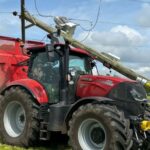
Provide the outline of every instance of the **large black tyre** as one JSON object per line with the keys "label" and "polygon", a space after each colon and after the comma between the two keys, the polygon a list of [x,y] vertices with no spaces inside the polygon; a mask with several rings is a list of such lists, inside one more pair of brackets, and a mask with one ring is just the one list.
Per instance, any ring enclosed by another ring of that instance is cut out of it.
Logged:
{"label": "large black tyre", "polygon": [[70,138],[70,143],[73,149],[74,150],[129,150],[132,146],[132,130],[129,129],[130,125],[129,121],[125,118],[123,113],[121,112],[115,107],[107,105],[91,104],[86,104],[88,105],[81,106],[74,112],[72,118],[69,122],[69,127],[68,134]]}
{"label": "large black tyre", "polygon": [[10,89],[6,91],[4,95],[0,97],[0,139],[2,143],[13,145],[28,147],[29,145],[33,145],[38,138],[39,132],[39,122],[37,117],[38,113],[38,106],[34,101],[33,97],[25,90],[22,89],[18,87],[14,87],[16,88],[10,88]]}

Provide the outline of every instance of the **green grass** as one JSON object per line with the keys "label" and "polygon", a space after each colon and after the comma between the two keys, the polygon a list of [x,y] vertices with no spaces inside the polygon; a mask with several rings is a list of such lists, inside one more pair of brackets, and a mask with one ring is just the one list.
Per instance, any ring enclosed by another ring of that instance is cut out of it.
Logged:
{"label": "green grass", "polygon": [[35,147],[25,148],[14,146],[7,145],[5,144],[1,144],[0,142],[0,150],[71,150],[71,149],[68,145],[68,136],[60,134],[61,133],[51,133],[51,139],[48,141],[39,141]]}
{"label": "green grass", "polygon": [[[31,148],[27,149],[19,147],[13,146],[4,145],[0,145],[0,150],[48,150],[48,148],[39,148],[41,147],[37,148]],[[51,150],[51,149],[50,148],[50,150]]]}
{"label": "green grass", "polygon": [[0,144],[0,150],[71,150],[71,148],[67,147],[62,146],[64,145],[60,146],[61,145],[57,146],[52,146],[54,147],[51,146],[46,148],[42,147],[28,148],[29,149],[14,146],[10,146],[2,144]]}

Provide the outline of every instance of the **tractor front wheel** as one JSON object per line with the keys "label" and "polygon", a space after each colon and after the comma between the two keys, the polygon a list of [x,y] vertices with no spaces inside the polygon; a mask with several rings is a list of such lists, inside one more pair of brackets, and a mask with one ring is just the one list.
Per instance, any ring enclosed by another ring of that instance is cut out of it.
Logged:
{"label": "tractor front wheel", "polygon": [[38,106],[34,101],[34,100],[30,94],[26,91],[18,87],[14,88],[12,88],[6,91],[4,95],[2,97],[1,95],[0,106],[0,138],[2,143],[27,147],[34,144],[38,137],[39,129],[39,124],[37,116],[38,112]]}
{"label": "tractor front wheel", "polygon": [[70,138],[70,143],[73,149],[74,150],[127,150],[131,148],[132,144],[132,132],[129,128],[130,125],[128,120],[126,120],[122,112],[118,111],[116,107],[106,105],[90,104],[86,104],[88,105],[80,106],[78,110],[74,112],[72,118],[69,123],[69,129],[68,134]]}

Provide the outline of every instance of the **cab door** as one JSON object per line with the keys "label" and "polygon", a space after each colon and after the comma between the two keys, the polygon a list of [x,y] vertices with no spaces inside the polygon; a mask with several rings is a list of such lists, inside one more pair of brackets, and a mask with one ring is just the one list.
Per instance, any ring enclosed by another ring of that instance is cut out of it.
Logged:
{"label": "cab door", "polygon": [[60,94],[59,88],[60,86],[60,61],[59,56],[54,50],[54,56],[49,58],[46,51],[39,51],[41,52],[36,52],[32,54],[30,62],[29,77],[41,83],[44,87],[47,92],[49,98],[49,102],[51,103],[55,103],[59,102]]}

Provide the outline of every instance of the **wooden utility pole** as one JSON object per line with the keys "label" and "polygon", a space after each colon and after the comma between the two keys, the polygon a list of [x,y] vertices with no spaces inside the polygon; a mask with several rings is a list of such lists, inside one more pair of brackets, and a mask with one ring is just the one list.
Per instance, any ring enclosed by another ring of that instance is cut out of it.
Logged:
{"label": "wooden utility pole", "polygon": [[[72,37],[67,34],[63,32],[61,32],[61,34],[67,42],[68,41],[72,46],[77,47],[83,49],[87,51],[92,55],[98,60],[104,64],[105,63],[109,64],[111,67],[113,69],[117,71],[123,75],[131,79],[140,81],[145,87],[146,89],[150,91],[150,80],[147,78],[122,65],[122,64],[117,61],[112,59],[109,57],[105,55],[100,52],[96,51],[96,50],[89,47],[83,44],[78,41],[73,39]],[[24,19],[37,26],[43,30],[49,33],[52,33],[56,31],[57,30],[44,23],[38,19],[32,16],[27,12],[25,12],[23,16],[21,14],[21,18],[24,17],[23,19]]]}
{"label": "wooden utility pole", "polygon": [[21,32],[22,36],[22,41],[25,42],[25,21],[24,17],[25,7],[25,0],[21,0],[21,30],[22,34]]}

